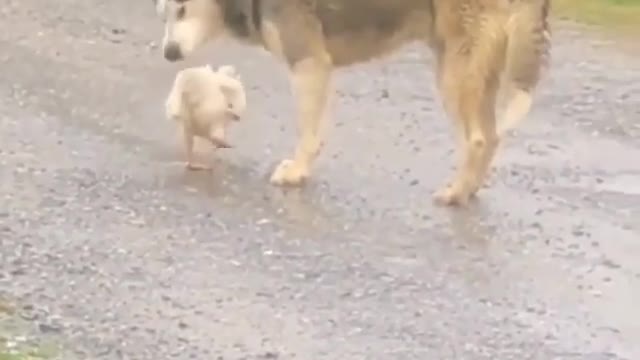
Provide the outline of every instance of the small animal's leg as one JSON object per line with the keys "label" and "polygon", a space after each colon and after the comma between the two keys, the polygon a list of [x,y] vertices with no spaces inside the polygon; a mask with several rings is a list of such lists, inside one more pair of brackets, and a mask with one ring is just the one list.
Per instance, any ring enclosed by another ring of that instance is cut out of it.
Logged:
{"label": "small animal's leg", "polygon": [[186,159],[186,168],[189,170],[199,171],[200,170],[210,170],[210,166],[195,162],[193,149],[194,145],[194,135],[192,131],[186,125],[183,130],[184,144],[184,148]]}
{"label": "small animal's leg", "polygon": [[225,139],[216,137],[211,137],[210,140],[213,146],[218,149],[229,149],[233,147],[230,143],[228,143]]}
{"label": "small animal's leg", "polygon": [[209,136],[210,141],[215,148],[233,148],[228,142],[225,137],[226,133],[224,126],[218,126],[212,128]]}
{"label": "small animal's leg", "polygon": [[494,54],[486,48],[482,48],[477,51],[468,48],[468,53],[457,51],[452,51],[444,56],[442,67],[441,89],[448,112],[458,129],[460,141],[458,151],[461,155],[454,178],[450,183],[435,193],[434,199],[438,204],[450,206],[454,205],[465,206],[468,202],[470,197],[476,193],[483,182],[498,145],[499,140],[496,133],[495,104],[498,80],[496,65],[491,63]]}
{"label": "small animal's leg", "polygon": [[291,80],[294,93],[297,99],[298,111],[298,140],[293,158],[284,160],[276,168],[271,177],[271,183],[278,185],[301,185],[310,175],[310,169],[321,148],[323,138],[322,133],[326,124],[326,109],[328,101],[331,67],[327,60],[323,60],[322,57],[310,57],[295,63],[292,68]]}

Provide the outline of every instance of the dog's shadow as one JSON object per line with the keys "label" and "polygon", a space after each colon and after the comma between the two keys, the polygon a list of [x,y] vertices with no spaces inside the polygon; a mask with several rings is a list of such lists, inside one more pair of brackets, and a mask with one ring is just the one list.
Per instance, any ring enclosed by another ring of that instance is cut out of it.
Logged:
{"label": "dog's shadow", "polygon": [[497,275],[501,273],[500,269],[508,263],[508,257],[504,256],[510,246],[505,241],[505,237],[500,234],[500,226],[495,224],[492,219],[496,218],[495,210],[486,199],[474,199],[467,208],[460,208],[453,211],[448,211],[448,226],[452,243],[457,249],[459,261],[457,265],[464,281],[474,288],[492,291],[502,280],[496,280]]}
{"label": "dog's shadow", "polygon": [[482,251],[487,251],[494,235],[493,231],[486,223],[485,219],[487,214],[491,211],[489,206],[480,199],[473,199],[466,208],[446,209],[448,214],[449,226],[455,242],[459,245],[470,249],[474,249]]}
{"label": "dog's shadow", "polygon": [[208,163],[213,167],[204,171],[195,171],[186,169],[184,164],[176,164],[165,179],[165,183],[168,187],[179,188],[204,196],[209,200],[239,213],[246,217],[255,217],[257,221],[262,220],[272,221],[282,225],[294,226],[305,229],[316,229],[320,226],[330,226],[330,219],[334,218],[321,201],[323,197],[318,193],[322,191],[317,183],[310,181],[300,187],[280,187],[270,184],[268,176],[276,164],[272,164],[267,167],[262,167],[243,158],[242,166],[223,158],[216,158]]}

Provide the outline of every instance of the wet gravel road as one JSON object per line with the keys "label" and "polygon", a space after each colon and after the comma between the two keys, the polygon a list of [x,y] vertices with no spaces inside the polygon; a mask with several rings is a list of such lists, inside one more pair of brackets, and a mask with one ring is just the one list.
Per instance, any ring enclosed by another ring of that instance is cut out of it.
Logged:
{"label": "wet gravel road", "polygon": [[[637,49],[593,38],[576,26],[557,24],[552,73],[542,86],[534,112],[498,156],[490,186],[469,210],[440,209],[431,204],[430,193],[449,175],[453,164],[450,127],[434,96],[432,75],[421,64],[431,58],[411,48],[383,62],[374,62],[337,73],[338,95],[332,137],[317,165],[314,179],[305,189],[285,191],[268,185],[269,171],[293,147],[292,105],[284,69],[262,52],[236,45],[216,44],[186,64],[166,64],[155,44],[163,32],[149,1],[43,0],[6,0],[0,10],[0,295],[17,303],[37,327],[34,335],[53,337],[68,348],[64,359],[542,359],[640,359],[640,142],[640,63]],[[179,141],[173,124],[162,117],[162,103],[177,68],[202,63],[235,63],[248,86],[249,116],[231,132],[236,149],[217,154],[213,173],[186,173],[182,167]]]}

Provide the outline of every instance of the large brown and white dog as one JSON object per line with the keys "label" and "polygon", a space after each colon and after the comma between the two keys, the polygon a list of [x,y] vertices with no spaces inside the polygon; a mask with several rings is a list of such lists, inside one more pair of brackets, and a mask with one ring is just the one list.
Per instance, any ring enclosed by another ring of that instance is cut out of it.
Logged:
{"label": "large brown and white dog", "polygon": [[[528,113],[532,102],[532,94],[546,62],[550,41],[548,22],[549,0],[154,0],[157,9],[166,22],[163,43],[164,57],[170,61],[180,61],[210,40],[225,35],[264,48],[289,66],[292,86],[298,102],[299,139],[292,157],[281,162],[272,174],[270,182],[280,185],[299,185],[310,176],[310,169],[320,150],[323,140],[321,134],[326,117],[325,110],[330,90],[330,77],[333,68],[347,66],[382,56],[411,42],[422,42],[435,53],[438,85],[443,97],[445,109],[458,129],[461,159],[452,181],[434,194],[438,203],[448,205],[465,205],[482,185],[491,164],[503,130],[514,125]],[[499,97],[504,98],[505,108],[500,120],[496,122],[496,107]]]}

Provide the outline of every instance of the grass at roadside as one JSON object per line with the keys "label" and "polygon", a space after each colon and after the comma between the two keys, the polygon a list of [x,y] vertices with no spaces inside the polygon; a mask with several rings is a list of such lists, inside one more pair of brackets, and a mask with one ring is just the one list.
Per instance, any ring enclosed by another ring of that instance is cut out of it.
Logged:
{"label": "grass at roadside", "polygon": [[57,354],[57,347],[52,344],[48,344],[34,341],[27,335],[28,331],[29,323],[20,318],[9,303],[0,298],[0,360],[45,360],[53,359]]}
{"label": "grass at roadside", "polygon": [[0,352],[0,360],[37,360],[46,359],[44,358],[27,353],[16,353]]}
{"label": "grass at roadside", "polygon": [[640,0],[552,0],[553,11],[556,15],[577,20],[585,23],[604,26],[612,30],[620,30],[640,32]]}
{"label": "grass at roadside", "polygon": [[40,353],[40,350],[34,350],[12,351],[4,351],[0,350],[0,360],[48,360],[52,355]]}

